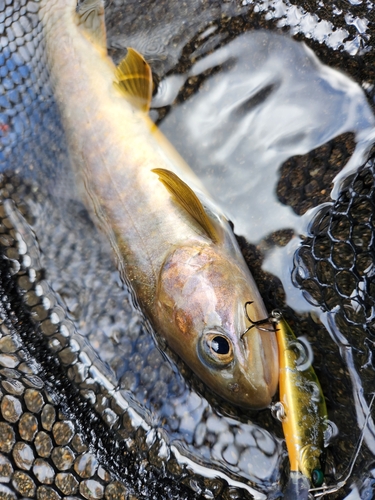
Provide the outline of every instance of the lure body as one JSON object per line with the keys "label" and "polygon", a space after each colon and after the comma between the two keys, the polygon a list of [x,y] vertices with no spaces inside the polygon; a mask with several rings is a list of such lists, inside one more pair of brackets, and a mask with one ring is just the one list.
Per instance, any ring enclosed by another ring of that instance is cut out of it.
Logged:
{"label": "lure body", "polygon": [[151,79],[148,65],[137,52],[129,48],[127,57],[117,68],[107,55],[103,4],[102,0],[85,0],[76,13],[76,0],[41,0],[39,14],[44,26],[44,34],[48,64],[55,97],[59,107],[68,143],[72,167],[82,188],[84,201],[93,218],[110,240],[122,278],[132,287],[141,308],[158,334],[164,337],[168,344],[213,391],[234,404],[250,408],[261,408],[267,406],[276,390],[278,377],[277,344],[273,334],[254,327],[241,339],[241,335],[249,326],[244,311],[245,302],[252,301],[249,313],[254,321],[268,317],[264,305],[227,220],[214,204],[198,179],[147,116]]}
{"label": "lure body", "polygon": [[284,318],[277,311],[272,314],[277,321],[276,326],[276,333],[279,351],[279,364],[280,368],[279,387],[280,401],[283,405],[284,413],[282,420],[282,425],[289,456],[291,472],[300,472],[316,486],[320,486],[323,478],[321,459],[324,446],[324,433],[327,423],[327,412],[325,400],[320,384],[310,361],[305,359],[301,362],[301,350],[298,340]]}

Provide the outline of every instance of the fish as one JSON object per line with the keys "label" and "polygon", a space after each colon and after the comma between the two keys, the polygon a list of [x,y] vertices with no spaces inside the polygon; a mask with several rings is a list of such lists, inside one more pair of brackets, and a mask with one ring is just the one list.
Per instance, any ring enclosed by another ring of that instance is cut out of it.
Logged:
{"label": "fish", "polygon": [[279,394],[281,406],[278,410],[278,415],[281,421],[289,457],[292,484],[301,483],[303,491],[308,491],[306,478],[314,487],[320,487],[324,480],[323,464],[324,446],[324,435],[327,428],[328,420],[326,404],[322,389],[316,374],[301,342],[297,339],[289,325],[280,311],[276,310],[271,313],[275,323],[279,354]]}
{"label": "fish", "polygon": [[200,181],[148,116],[153,86],[150,66],[136,50],[130,47],[124,59],[116,66],[107,54],[104,3],[100,0],[86,0],[77,7],[76,0],[39,0],[39,13],[43,28],[45,50],[52,88],[60,113],[68,145],[71,165],[83,201],[96,224],[109,239],[121,277],[133,292],[137,303],[158,337],[165,340],[170,349],[182,359],[210,390],[232,404],[245,408],[258,409],[267,407],[276,391],[278,380],[278,354],[274,331],[269,331],[258,324],[268,317],[263,301],[239,247],[229,221],[213,201]]}

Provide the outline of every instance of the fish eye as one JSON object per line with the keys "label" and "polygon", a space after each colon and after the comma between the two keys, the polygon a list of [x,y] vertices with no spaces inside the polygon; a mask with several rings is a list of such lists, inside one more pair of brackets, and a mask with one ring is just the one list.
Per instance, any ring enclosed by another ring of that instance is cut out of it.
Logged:
{"label": "fish eye", "polygon": [[219,332],[215,331],[210,331],[205,333],[202,337],[200,344],[200,350],[202,355],[205,360],[211,364],[218,365],[222,367],[226,366],[232,361],[234,356],[233,351],[233,346],[231,341],[226,336]]}
{"label": "fish eye", "polygon": [[320,469],[315,469],[312,471],[311,478],[312,482],[314,487],[318,487],[322,486],[324,479],[324,475],[322,470]]}

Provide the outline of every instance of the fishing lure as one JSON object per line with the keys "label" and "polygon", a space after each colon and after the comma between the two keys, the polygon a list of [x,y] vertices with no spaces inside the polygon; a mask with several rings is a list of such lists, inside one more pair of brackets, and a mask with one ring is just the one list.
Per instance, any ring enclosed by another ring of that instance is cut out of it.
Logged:
{"label": "fishing lure", "polygon": [[314,488],[310,488],[309,491],[313,496],[313,498],[322,498],[322,497],[330,494],[335,493],[344,487],[351,476],[356,462],[363,444],[365,433],[369,420],[371,416],[371,411],[375,398],[375,392],[372,396],[368,409],[364,424],[354,453],[346,470],[347,472],[344,478],[344,473],[336,484],[328,486],[324,484],[320,486]]}
{"label": "fishing lure", "polygon": [[291,472],[302,473],[315,487],[319,487],[323,484],[324,478],[322,463],[322,457],[324,445],[324,435],[327,425],[327,411],[324,396],[319,381],[303,347],[280,312],[276,310],[272,312],[272,318],[276,326],[276,333],[279,350],[279,363],[280,367],[279,384],[280,403],[277,408],[277,417],[281,420],[289,456]]}
{"label": "fishing lure", "polygon": [[361,434],[355,451],[348,467],[346,475],[342,475],[336,484],[328,485],[324,483],[323,462],[322,458],[326,431],[328,426],[327,410],[323,392],[309,358],[305,353],[305,349],[296,337],[280,311],[273,310],[270,320],[275,326],[279,352],[279,362],[280,366],[279,385],[280,402],[274,405],[272,410],[276,417],[282,422],[290,463],[290,479],[284,494],[284,499],[303,500],[313,498],[317,499],[337,492],[345,486],[351,475],[363,443],[365,431],[371,414],[371,409],[375,398],[373,394]]}

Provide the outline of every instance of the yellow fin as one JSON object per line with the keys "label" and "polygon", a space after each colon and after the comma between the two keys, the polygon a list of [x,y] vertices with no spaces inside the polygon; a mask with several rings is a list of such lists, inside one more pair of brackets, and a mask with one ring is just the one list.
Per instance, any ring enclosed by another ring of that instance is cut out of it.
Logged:
{"label": "yellow fin", "polygon": [[156,168],[151,171],[158,175],[160,180],[172,195],[177,203],[185,209],[203,229],[212,241],[216,243],[219,239],[219,236],[216,227],[207,214],[201,202],[191,188],[174,173],[165,169]]}
{"label": "yellow fin", "polygon": [[104,15],[104,0],[83,0],[85,1],[78,5],[76,10],[77,18],[77,23],[80,28],[82,28],[83,33],[88,37],[91,42],[98,46],[103,55],[107,55],[106,38],[106,31]]}
{"label": "yellow fin", "polygon": [[116,80],[115,85],[127,98],[135,107],[143,111],[148,112],[152,97],[152,90],[153,88],[151,68],[141,55],[134,48],[128,48],[127,56],[121,61],[116,70]]}

